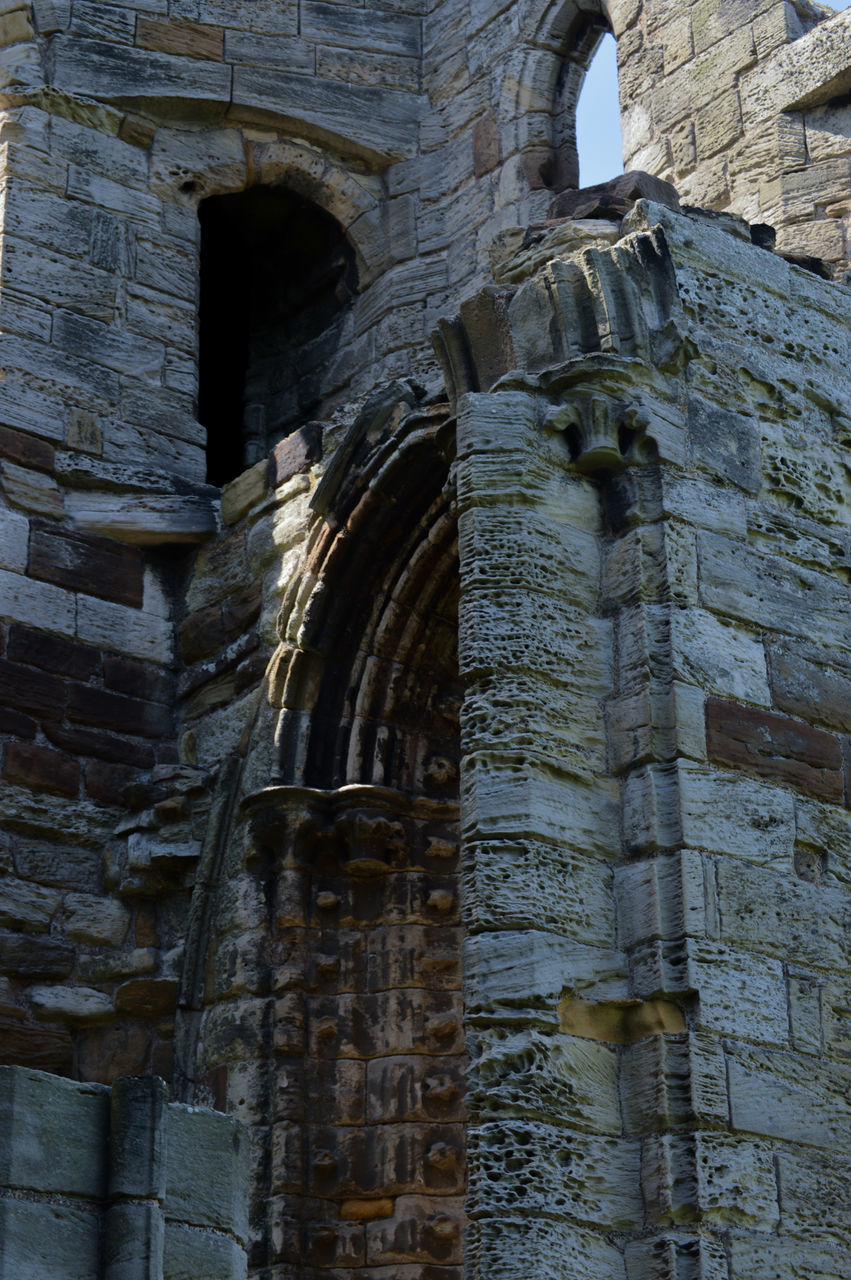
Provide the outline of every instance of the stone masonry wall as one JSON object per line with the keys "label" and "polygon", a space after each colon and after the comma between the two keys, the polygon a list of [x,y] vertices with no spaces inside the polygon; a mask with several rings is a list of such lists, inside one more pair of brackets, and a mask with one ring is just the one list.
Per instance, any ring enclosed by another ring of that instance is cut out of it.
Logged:
{"label": "stone masonry wall", "polygon": [[[846,1214],[847,865],[849,855],[848,384],[848,18],[808,3],[638,0],[403,3],[0,0],[0,869],[0,1030],[9,1060],[96,1082],[136,1073],[161,1073],[179,1096],[230,1108],[250,1129],[249,1226],[206,1234],[238,1270],[243,1243],[258,1280],[373,1273],[413,1280],[564,1275],[633,1280],[847,1280],[851,1245]],[[205,431],[196,414],[200,202],[256,185],[279,186],[335,218],[355,254],[359,282],[311,420],[221,492],[206,484]],[[573,102],[596,41],[607,26],[616,34],[628,163],[674,181],[698,212],[646,177],[574,197]],[[82,1190],[80,1259],[90,1256],[93,1225],[118,1205]],[[12,1177],[3,1206],[30,1203]],[[159,1222],[162,1194],[139,1194]],[[672,206],[633,203],[644,188]]]}
{"label": "stone masonry wall", "polygon": [[239,1280],[246,1275],[245,1146],[236,1122],[212,1112],[168,1102],[165,1084],[156,1078],[122,1078],[113,1087],[73,1084],[42,1072],[4,1066],[0,1071],[0,1275],[6,1278],[25,1275],[33,1280],[129,1280],[156,1277],[167,1280],[202,1274],[209,1280]]}
{"label": "stone masonry wall", "polygon": [[626,167],[646,169],[675,183],[688,203],[736,212],[754,223],[765,222],[777,229],[780,250],[820,258],[844,272],[850,256],[848,182],[851,159],[851,110],[846,99],[851,85],[848,62],[851,16],[825,5],[761,2],[746,6],[699,3],[676,5],[651,2],[643,6],[626,3],[613,6],[623,116]]}
{"label": "stone masonry wall", "polygon": [[[470,1032],[468,1258],[472,1274],[563,1274],[641,1278],[681,1274],[737,1280],[770,1274],[839,1277],[849,1268],[844,1220],[834,1219],[835,1246],[823,1248],[820,1168],[835,1188],[846,1178],[841,1100],[846,1082],[839,999],[849,962],[845,932],[849,822],[843,671],[848,632],[847,560],[847,292],[752,245],[746,227],[732,219],[678,215],[639,203],[614,246],[589,222],[585,250],[549,255],[582,225],[543,232],[501,269],[520,286],[468,308],[462,325],[480,378],[498,346],[510,371],[520,355],[533,374],[506,373],[491,394],[467,393],[460,398],[461,667],[466,679],[462,826],[468,878],[465,989]],[[589,278],[612,305],[593,322],[581,305]],[[807,372],[792,378],[796,332],[811,335]],[[528,1254],[515,1257],[521,1231]]]}

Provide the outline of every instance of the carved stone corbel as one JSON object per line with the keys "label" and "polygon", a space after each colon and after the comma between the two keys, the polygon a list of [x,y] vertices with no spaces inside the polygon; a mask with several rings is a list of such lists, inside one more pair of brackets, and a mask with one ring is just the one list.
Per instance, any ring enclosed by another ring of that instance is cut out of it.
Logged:
{"label": "carved stone corbel", "polygon": [[603,393],[595,391],[572,391],[568,401],[551,407],[545,414],[545,428],[563,435],[572,463],[580,474],[603,478],[621,471],[635,458],[636,447],[645,437],[650,418],[642,406],[614,399]]}

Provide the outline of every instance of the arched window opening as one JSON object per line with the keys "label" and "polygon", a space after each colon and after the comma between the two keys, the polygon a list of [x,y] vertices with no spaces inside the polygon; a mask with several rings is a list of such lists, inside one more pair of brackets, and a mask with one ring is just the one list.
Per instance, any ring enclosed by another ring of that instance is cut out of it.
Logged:
{"label": "arched window opening", "polygon": [[608,181],[623,172],[623,149],[620,114],[616,46],[615,38],[607,32],[600,42],[584,77],[576,112],[576,131],[579,185],[585,187]]}
{"label": "arched window opening", "polygon": [[260,186],[235,194],[210,197],[200,204],[201,262],[198,417],[207,430],[207,481],[220,486],[264,456],[270,447],[317,413],[328,390],[328,371],[339,344],[343,317],[358,285],[354,251],[338,223],[316,205],[287,190]]}
{"label": "arched window opening", "polygon": [[[557,192],[604,181],[622,171],[619,103],[614,38],[599,21],[583,27],[569,42],[569,53],[561,62],[554,91],[552,169],[547,185]],[[605,169],[603,179],[595,175]],[[616,127],[617,141],[612,141]],[[595,150],[601,153],[593,160]]]}

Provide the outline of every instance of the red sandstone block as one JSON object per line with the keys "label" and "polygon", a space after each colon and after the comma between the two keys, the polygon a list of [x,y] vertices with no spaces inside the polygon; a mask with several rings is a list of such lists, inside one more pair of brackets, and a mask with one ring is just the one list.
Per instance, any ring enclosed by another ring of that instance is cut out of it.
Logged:
{"label": "red sandstone block", "polygon": [[113,730],[117,732],[154,738],[170,734],[172,727],[171,709],[158,703],[150,703],[109,691],[78,685],[70,685],[68,692],[68,717],[72,722]]}
{"label": "red sandstone block", "polygon": [[62,674],[80,680],[85,681],[100,673],[101,663],[101,652],[96,648],[20,625],[10,627],[8,643],[8,658],[58,674]]}
{"label": "red sandstone block", "polygon": [[177,980],[167,979],[139,978],[130,980],[119,986],[115,996],[115,1007],[117,1013],[140,1019],[158,1018],[173,1013],[176,1007],[178,992]]}
{"label": "red sandstone block", "polygon": [[139,769],[151,769],[156,761],[155,749],[147,742],[143,742],[91,729],[54,724],[44,724],[44,731],[49,740],[55,745],[73,754],[127,765]]}
{"label": "red sandstone block", "polygon": [[18,1065],[62,1075],[70,1075],[72,1071],[72,1039],[68,1029],[47,1026],[26,1021],[24,1011],[16,1006],[3,1005],[0,1009],[0,1041],[4,1065]]}
{"label": "red sandstone block", "polygon": [[137,608],[142,606],[144,560],[143,555],[138,549],[76,533],[57,524],[40,521],[34,522],[30,538],[28,571],[32,577],[114,602]]}
{"label": "red sandstone block", "polygon": [[85,763],[85,791],[90,798],[102,805],[118,807],[123,803],[124,790],[138,777],[138,770],[123,764],[95,760]]}
{"label": "red sandstone block", "polygon": [[818,798],[842,803],[844,793],[842,763],[839,741],[835,735],[782,715],[732,702],[709,698],[706,705],[706,729],[709,758],[715,763],[739,769],[790,785]]}
{"label": "red sandstone block", "polygon": [[308,423],[277,444],[270,453],[270,485],[276,488],[294,476],[308,470],[312,464],[322,459],[322,434],[321,427],[315,423]]}
{"label": "red sandstone block", "polygon": [[9,708],[0,708],[0,736],[5,739],[16,738],[32,739],[35,735],[37,728],[37,722],[30,717]]}
{"label": "red sandstone block", "polygon": [[26,712],[45,720],[61,720],[64,712],[65,700],[65,681],[55,676],[6,660],[0,660],[0,704]]}
{"label": "red sandstone block", "polygon": [[175,697],[175,681],[173,675],[158,664],[148,663],[141,660],[104,655],[104,684],[107,689],[151,702],[173,705]]}
{"label": "red sandstone block", "polygon": [[215,652],[224,644],[225,634],[219,606],[215,605],[196,610],[181,621],[178,631],[179,652],[183,662],[189,665]]}
{"label": "red sandstone block", "polygon": [[3,773],[7,781],[39,791],[45,791],[68,796],[76,796],[79,790],[80,772],[79,763],[48,748],[28,743],[13,742],[7,746]]}
{"label": "red sandstone block", "polygon": [[51,472],[54,466],[55,449],[48,443],[28,434],[0,424],[0,456],[14,463],[36,470]]}
{"label": "red sandstone block", "polygon": [[247,630],[259,615],[262,601],[262,591],[259,583],[253,583],[241,591],[227,598],[222,602],[221,611],[223,629],[228,638],[240,635]]}

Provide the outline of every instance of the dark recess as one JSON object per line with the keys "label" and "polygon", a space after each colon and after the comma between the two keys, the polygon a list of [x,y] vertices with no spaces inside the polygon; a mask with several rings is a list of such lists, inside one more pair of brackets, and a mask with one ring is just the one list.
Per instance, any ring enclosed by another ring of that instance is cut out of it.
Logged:
{"label": "dark recess", "polygon": [[318,412],[327,386],[329,363],[338,345],[341,318],[358,286],[354,252],[337,221],[312,203],[286,190],[259,186],[236,194],[210,197],[200,204],[201,256],[199,383],[198,417],[207,430],[207,482],[220,486],[265,455],[270,447]]}

